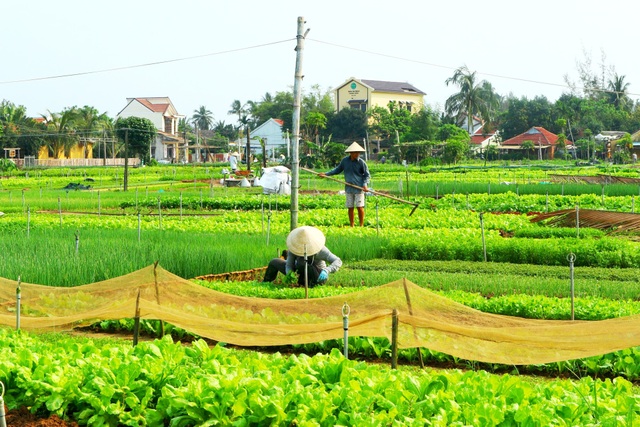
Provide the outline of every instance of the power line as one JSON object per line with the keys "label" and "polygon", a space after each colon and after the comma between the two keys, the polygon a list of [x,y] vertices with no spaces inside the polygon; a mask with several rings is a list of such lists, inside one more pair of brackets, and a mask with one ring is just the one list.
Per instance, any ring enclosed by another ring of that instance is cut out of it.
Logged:
{"label": "power line", "polygon": [[159,65],[196,59],[212,56],[222,55],[242,51],[260,48],[296,40],[295,38],[288,39],[239,48],[186,57],[147,63],[118,67],[89,71],[50,76],[32,78],[6,81],[0,81],[0,85],[8,84],[32,82],[35,81],[47,80],[72,77],[117,71]]}
{"label": "power line", "polygon": [[[455,67],[432,63],[424,61],[387,54],[338,44],[315,39],[308,38],[307,40],[321,44],[364,53],[413,63],[451,70],[455,70],[460,67]],[[478,74],[493,77],[523,82],[559,87],[565,88],[573,90],[571,86],[567,84],[562,84],[535,80],[489,73],[477,71]],[[602,88],[582,88],[583,90],[607,93],[618,93],[623,94],[623,92],[619,92],[609,90]],[[628,96],[640,96],[640,94],[634,93],[624,92]]]}

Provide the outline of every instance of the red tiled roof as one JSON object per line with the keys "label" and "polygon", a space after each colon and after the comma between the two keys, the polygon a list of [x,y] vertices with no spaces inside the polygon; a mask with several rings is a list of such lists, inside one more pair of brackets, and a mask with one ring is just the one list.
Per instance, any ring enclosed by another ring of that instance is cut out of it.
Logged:
{"label": "red tiled roof", "polygon": [[483,135],[474,134],[476,135],[471,136],[470,140],[470,144],[474,144],[476,145],[480,144],[484,141],[492,136],[492,134]]}
{"label": "red tiled roof", "polygon": [[474,144],[476,145],[480,144],[484,141],[494,136],[496,132],[492,131],[488,132],[484,132],[482,128],[479,128],[470,138],[470,144]]}
{"label": "red tiled roof", "polygon": [[153,104],[150,102],[145,98],[135,98],[136,100],[151,110],[155,112],[165,113],[169,106],[169,104],[168,103],[160,104]]}
{"label": "red tiled roof", "polygon": [[528,140],[533,142],[535,146],[542,145],[546,146],[551,145],[555,145],[558,139],[557,135],[550,132],[542,127],[532,127],[528,131],[509,139],[502,142],[502,145],[520,146],[523,142]]}
{"label": "red tiled roof", "polygon": [[282,126],[283,124],[284,126],[284,121],[280,119],[275,119],[273,120]]}

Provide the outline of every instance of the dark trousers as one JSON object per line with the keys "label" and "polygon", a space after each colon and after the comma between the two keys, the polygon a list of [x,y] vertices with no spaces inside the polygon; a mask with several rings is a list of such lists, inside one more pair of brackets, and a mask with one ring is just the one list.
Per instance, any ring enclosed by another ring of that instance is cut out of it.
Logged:
{"label": "dark trousers", "polygon": [[[278,272],[286,275],[286,261],[281,258],[274,258],[269,263],[263,279],[264,282],[272,282],[276,279]],[[307,266],[307,272],[308,284],[311,288],[316,285],[318,281],[318,277],[321,271],[318,267],[313,264],[313,257],[308,257]],[[295,259],[294,266],[295,270],[298,275],[298,285],[303,286],[305,285],[305,262],[304,257],[296,257]]]}

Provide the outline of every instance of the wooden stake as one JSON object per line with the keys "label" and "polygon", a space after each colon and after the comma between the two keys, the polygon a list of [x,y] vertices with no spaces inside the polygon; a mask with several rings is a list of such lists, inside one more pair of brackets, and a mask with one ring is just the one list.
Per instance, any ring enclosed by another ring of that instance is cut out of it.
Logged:
{"label": "wooden stake", "polygon": [[394,308],[392,314],[392,338],[391,342],[392,348],[392,352],[391,365],[392,369],[397,369],[398,347],[398,310]]}

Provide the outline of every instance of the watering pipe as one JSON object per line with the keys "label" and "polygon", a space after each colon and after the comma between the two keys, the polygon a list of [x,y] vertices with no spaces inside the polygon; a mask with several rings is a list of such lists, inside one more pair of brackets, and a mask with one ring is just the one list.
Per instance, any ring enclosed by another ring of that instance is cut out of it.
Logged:
{"label": "watering pipe", "polygon": [[344,356],[347,360],[348,358],[348,337],[349,319],[350,309],[349,305],[345,302],[342,308],[343,321],[344,339]]}
{"label": "watering pipe", "polygon": [[308,299],[308,264],[307,247],[305,243],[304,248],[304,257],[305,269],[304,273],[305,291],[305,299]]}
{"label": "watering pipe", "polygon": [[0,386],[1,390],[0,397],[0,427],[7,427],[6,422],[5,411],[4,406],[4,400],[3,398],[5,390],[4,385],[0,380]]}
{"label": "watering pipe", "polygon": [[[374,195],[385,197],[396,201],[414,206],[412,210],[409,215],[410,216],[413,214],[419,205],[419,204],[395,197],[387,194],[374,191],[369,189],[368,192]],[[353,184],[349,183],[327,176],[323,177],[325,178],[345,185],[364,191],[364,188]],[[319,176],[319,173],[309,169],[302,167],[299,168],[305,171]]]}
{"label": "watering pipe", "polygon": [[[19,275],[18,278],[18,283],[16,291],[16,330],[20,330],[20,319],[21,313],[20,315],[21,305],[21,279]],[[1,427],[1,423],[0,426]]]}

